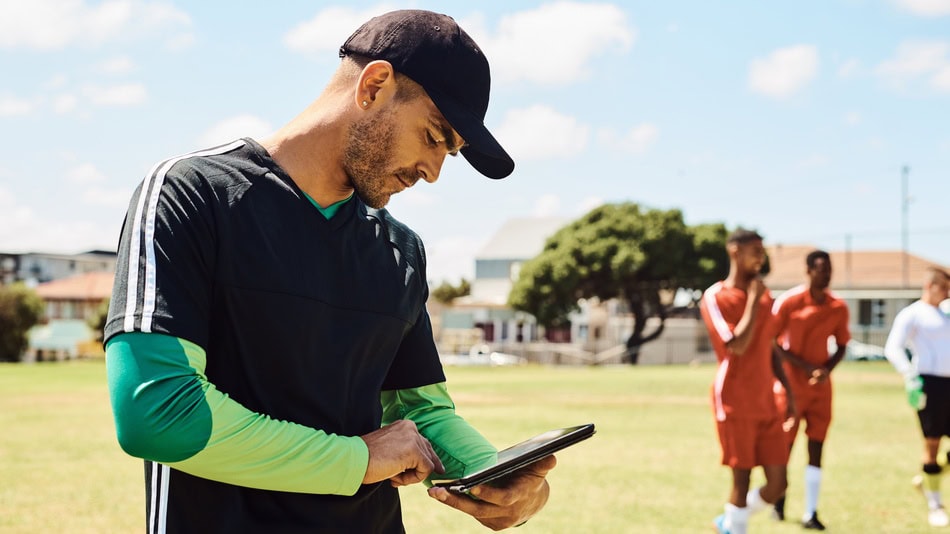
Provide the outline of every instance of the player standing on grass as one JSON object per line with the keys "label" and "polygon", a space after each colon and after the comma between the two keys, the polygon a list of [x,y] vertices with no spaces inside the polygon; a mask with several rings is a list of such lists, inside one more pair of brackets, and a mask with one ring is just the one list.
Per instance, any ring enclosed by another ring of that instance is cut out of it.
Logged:
{"label": "player standing on grass", "polygon": [[[806,421],[808,461],[805,471],[805,509],[801,524],[807,529],[826,530],[817,515],[817,504],[822,475],[821,464],[823,446],[832,416],[832,386],[830,373],[844,357],[846,346],[850,338],[848,309],[845,302],[835,297],[828,289],[832,274],[831,260],[827,252],[816,250],[806,256],[806,271],[809,282],[788,290],[776,299],[772,311],[775,318],[777,331],[776,348],[784,361],[784,369],[793,393],[797,410],[792,424],[785,427],[789,451],[793,446],[801,419]],[[786,403],[786,393],[781,384],[775,383],[776,397],[780,412]],[[778,519],[784,519],[784,495],[775,504],[775,514]],[[837,347],[835,353],[829,357],[828,342],[833,335]]]}
{"label": "player standing on grass", "polygon": [[941,438],[950,435],[950,317],[940,309],[940,304],[950,296],[950,275],[945,269],[930,267],[926,272],[921,298],[900,311],[896,316],[885,346],[885,355],[904,379],[908,400],[917,413],[924,440],[923,473],[915,478],[915,484],[922,489],[928,504],[928,520],[931,526],[946,527],[950,522],[940,497],[940,477],[942,469],[937,460]]}
{"label": "player standing on grass", "polygon": [[[783,418],[778,411],[774,400],[772,384],[776,378],[788,386],[778,356],[773,350],[774,327],[771,315],[772,299],[759,274],[766,258],[762,237],[754,231],[738,229],[727,238],[727,249],[730,259],[730,270],[726,279],[715,284],[704,292],[700,309],[719,363],[712,391],[712,401],[722,453],[722,464],[731,468],[733,481],[725,512],[714,520],[714,525],[721,534],[746,534],[749,516],[775,503],[785,492],[788,449],[782,429]],[[762,465],[767,482],[763,487],[750,490],[751,469]],[[794,396],[789,397],[789,411],[794,411]]]}

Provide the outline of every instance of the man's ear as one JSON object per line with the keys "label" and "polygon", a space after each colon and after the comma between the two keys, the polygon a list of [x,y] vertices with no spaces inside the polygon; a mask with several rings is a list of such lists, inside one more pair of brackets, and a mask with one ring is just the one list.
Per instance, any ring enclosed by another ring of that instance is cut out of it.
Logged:
{"label": "man's ear", "polygon": [[374,60],[367,64],[363,69],[359,77],[356,91],[354,95],[358,106],[364,110],[374,105],[382,104],[393,98],[396,89],[395,72],[392,66],[388,61],[380,60]]}

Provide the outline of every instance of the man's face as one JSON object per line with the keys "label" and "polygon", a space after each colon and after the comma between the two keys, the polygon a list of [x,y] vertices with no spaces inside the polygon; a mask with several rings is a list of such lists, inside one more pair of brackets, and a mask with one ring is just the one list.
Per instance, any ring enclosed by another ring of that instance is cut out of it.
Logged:
{"label": "man's face", "polygon": [[950,294],[950,279],[939,273],[936,273],[927,288],[936,301],[946,300]]}
{"label": "man's face", "polygon": [[823,258],[818,258],[813,261],[813,266],[807,270],[807,272],[810,282],[811,287],[816,289],[823,290],[829,287],[832,273],[831,262]]}
{"label": "man's face", "polygon": [[381,109],[350,126],[343,162],[344,170],[357,194],[367,205],[376,208],[384,208],[392,195],[413,186],[420,178],[432,183],[437,180],[446,154],[455,155],[462,145],[462,140],[450,126],[429,98],[424,95],[409,100],[388,102],[386,109]]}
{"label": "man's face", "polygon": [[762,240],[753,240],[746,243],[732,245],[733,247],[733,253],[738,274],[746,278],[753,278],[759,275],[765,260],[765,249]]}

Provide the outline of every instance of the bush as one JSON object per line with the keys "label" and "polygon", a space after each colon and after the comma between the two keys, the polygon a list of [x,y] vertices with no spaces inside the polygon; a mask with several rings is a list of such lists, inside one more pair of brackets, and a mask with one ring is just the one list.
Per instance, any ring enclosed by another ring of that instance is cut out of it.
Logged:
{"label": "bush", "polygon": [[31,289],[20,283],[16,283],[0,287],[0,361],[19,362],[28,345],[28,331],[40,321],[44,311],[44,304],[41,298]]}

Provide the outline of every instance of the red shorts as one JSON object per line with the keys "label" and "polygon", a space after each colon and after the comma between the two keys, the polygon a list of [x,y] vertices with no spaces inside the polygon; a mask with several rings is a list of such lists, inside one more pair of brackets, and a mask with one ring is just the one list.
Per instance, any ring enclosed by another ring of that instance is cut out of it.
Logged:
{"label": "red shorts", "polygon": [[[832,417],[832,388],[830,379],[819,384],[813,385],[790,382],[794,394],[796,411],[794,422],[791,428],[786,432],[788,445],[791,446],[795,439],[801,420],[806,421],[805,433],[809,440],[823,442],[825,441]],[[787,395],[780,383],[776,381],[773,389],[779,414],[783,417],[786,412],[787,402]]]}
{"label": "red shorts", "polygon": [[789,450],[781,424],[781,418],[777,416],[771,419],[748,419],[728,417],[723,421],[716,421],[720,443],[722,450],[722,465],[740,469],[751,469],[757,466],[782,465],[786,464]]}

